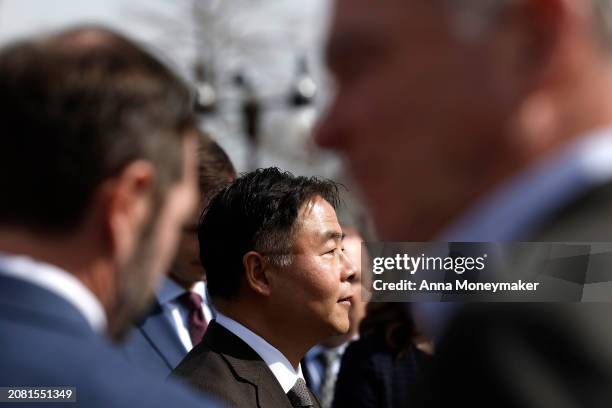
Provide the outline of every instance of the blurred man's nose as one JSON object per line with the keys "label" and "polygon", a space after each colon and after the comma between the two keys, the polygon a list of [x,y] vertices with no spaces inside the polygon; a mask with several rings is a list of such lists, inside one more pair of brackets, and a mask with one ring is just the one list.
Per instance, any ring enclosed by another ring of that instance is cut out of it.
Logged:
{"label": "blurred man's nose", "polygon": [[334,103],[330,110],[325,114],[315,130],[313,138],[317,145],[323,148],[329,149],[340,150],[342,149],[346,140],[345,139],[342,133],[336,103]]}

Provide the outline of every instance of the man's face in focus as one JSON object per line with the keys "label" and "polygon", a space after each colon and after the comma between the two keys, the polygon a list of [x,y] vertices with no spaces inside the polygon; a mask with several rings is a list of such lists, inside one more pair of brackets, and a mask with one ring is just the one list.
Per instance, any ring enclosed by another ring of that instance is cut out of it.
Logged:
{"label": "man's face in focus", "polygon": [[349,329],[346,333],[325,339],[320,343],[325,347],[332,348],[337,347],[355,338],[359,332],[359,326],[366,314],[367,296],[363,296],[362,278],[361,269],[362,262],[361,258],[362,254],[362,238],[356,234],[348,234],[343,241],[344,253],[348,260],[352,263],[355,273],[351,279],[352,291],[353,295],[351,305],[349,312]]}
{"label": "man's face in focus", "polygon": [[300,211],[298,218],[290,265],[276,269],[271,278],[273,309],[278,310],[284,327],[299,325],[301,329],[308,328],[308,334],[318,338],[317,342],[329,336],[347,332],[349,328],[349,314],[354,294],[351,282],[355,269],[343,251],[342,241],[343,235],[333,207],[321,197],[317,197],[303,207]]}
{"label": "man's face in focus", "polygon": [[459,37],[451,23],[450,13],[444,5],[453,0],[392,0],[376,5],[366,0],[337,0],[334,18],[327,49],[327,62],[337,84],[336,99],[315,138],[321,146],[338,150],[345,155],[350,172],[362,189],[382,239],[429,239],[478,193],[484,165],[494,158],[487,152],[499,150],[495,133],[499,128],[504,107],[491,99],[491,94],[501,90],[488,86],[495,75],[487,71],[487,56],[491,46],[481,43],[474,45]]}
{"label": "man's face in focus", "polygon": [[197,141],[195,137],[187,136],[184,141],[183,152],[183,167],[182,178],[169,187],[159,210],[142,229],[140,239],[130,261],[119,273],[116,308],[113,313],[115,324],[110,327],[110,336],[114,339],[118,340],[122,339],[135,319],[146,310],[153,298],[154,292],[162,276],[167,272],[176,253],[178,243],[184,226],[188,224],[196,206],[198,191],[196,169],[196,161]]}
{"label": "man's face in focus", "polygon": [[361,278],[362,274],[362,262],[361,258],[362,244],[362,240],[360,236],[356,235],[349,235],[344,240],[344,247],[345,253],[348,258],[355,267],[355,274],[351,283],[353,287],[353,300],[349,316],[350,325],[349,334],[354,337],[358,332],[359,325],[365,316],[366,310],[367,299],[364,298]]}

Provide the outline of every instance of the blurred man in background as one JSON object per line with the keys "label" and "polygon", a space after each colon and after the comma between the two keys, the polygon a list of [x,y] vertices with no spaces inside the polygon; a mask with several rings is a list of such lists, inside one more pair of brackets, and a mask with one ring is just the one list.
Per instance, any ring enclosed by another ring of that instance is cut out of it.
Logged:
{"label": "blurred man in background", "polygon": [[364,294],[361,282],[362,246],[363,239],[357,230],[343,225],[342,229],[345,234],[343,244],[345,253],[355,268],[355,274],[351,282],[353,289],[353,299],[349,313],[349,329],[347,333],[329,338],[309,350],[302,362],[302,369],[307,385],[319,398],[322,408],[329,408],[332,404],[337,376],[340,369],[340,364],[343,354],[350,342],[359,337],[359,325],[365,315],[367,300],[362,295]]}
{"label": "blurred man in background", "polygon": [[73,386],[80,405],[89,407],[180,406],[201,406],[210,401],[203,397],[199,400],[186,390],[131,369],[101,335],[118,342],[125,336],[134,318],[148,306],[155,287],[172,261],[182,226],[188,221],[196,204],[196,134],[190,92],[166,67],[128,40],[106,29],[83,27],[8,46],[0,54],[0,123],[3,133],[0,156],[4,169],[0,174],[3,196],[0,205],[0,376],[1,386],[28,387]]}
{"label": "blurred man in background", "polygon": [[214,316],[214,310],[208,301],[206,287],[206,276],[199,259],[199,249],[197,237],[197,228],[200,216],[207,206],[211,196],[223,186],[233,181],[237,174],[228,156],[218,144],[204,134],[200,134],[198,153],[198,179],[200,194],[199,205],[190,218],[190,223],[184,228],[178,248],[177,256],[170,270],[169,276],[163,278],[161,286],[157,293],[151,312],[141,320],[123,347],[129,360],[152,372],[157,372],[161,378],[166,378],[191,349],[201,341],[208,324]]}
{"label": "blurred man in background", "polygon": [[[610,0],[432,0],[390,1],[377,8],[364,0],[337,0],[332,30],[327,51],[329,65],[337,81],[337,98],[316,138],[320,145],[341,151],[367,199],[381,237],[390,240],[504,241],[519,240],[574,241],[612,241],[612,16]],[[524,406],[536,401],[543,406],[609,404],[611,327],[601,327],[604,307],[555,310],[526,305],[509,308],[495,308],[456,319],[440,348],[430,405],[455,404],[468,401],[473,405]],[[566,316],[570,311],[580,315],[580,326]],[[464,393],[476,383],[477,392]]]}

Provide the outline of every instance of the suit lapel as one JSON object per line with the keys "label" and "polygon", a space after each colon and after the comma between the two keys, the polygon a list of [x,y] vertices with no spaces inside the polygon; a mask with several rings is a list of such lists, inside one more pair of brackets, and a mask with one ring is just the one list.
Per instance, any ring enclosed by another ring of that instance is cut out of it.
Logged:
{"label": "suit lapel", "polygon": [[237,376],[255,386],[257,391],[257,405],[260,407],[292,407],[282,388],[263,360],[246,361],[224,354],[225,359],[233,368]]}
{"label": "suit lapel", "polygon": [[236,377],[253,385],[256,389],[257,401],[257,406],[264,408],[267,407],[292,407],[285,393],[277,380],[266,364],[257,353],[242,340],[213,320],[209,326],[204,341],[210,349],[219,353],[230,366],[233,372]]}
{"label": "suit lapel", "polygon": [[156,302],[150,315],[140,324],[138,328],[147,340],[168,366],[170,370],[174,369],[185,356],[187,353],[177,334],[171,324],[163,313],[161,306]]}

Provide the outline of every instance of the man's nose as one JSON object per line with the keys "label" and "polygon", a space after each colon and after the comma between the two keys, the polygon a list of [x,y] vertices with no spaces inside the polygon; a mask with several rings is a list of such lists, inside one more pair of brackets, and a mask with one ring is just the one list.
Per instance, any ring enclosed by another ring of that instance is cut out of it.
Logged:
{"label": "man's nose", "polygon": [[346,140],[342,130],[341,121],[341,116],[336,102],[333,102],[333,104],[328,111],[324,114],[323,118],[314,131],[313,138],[317,145],[323,148],[338,150],[342,150]]}
{"label": "man's nose", "polygon": [[349,258],[342,250],[340,259],[341,263],[342,271],[341,277],[342,281],[350,281],[356,276],[357,268]]}

